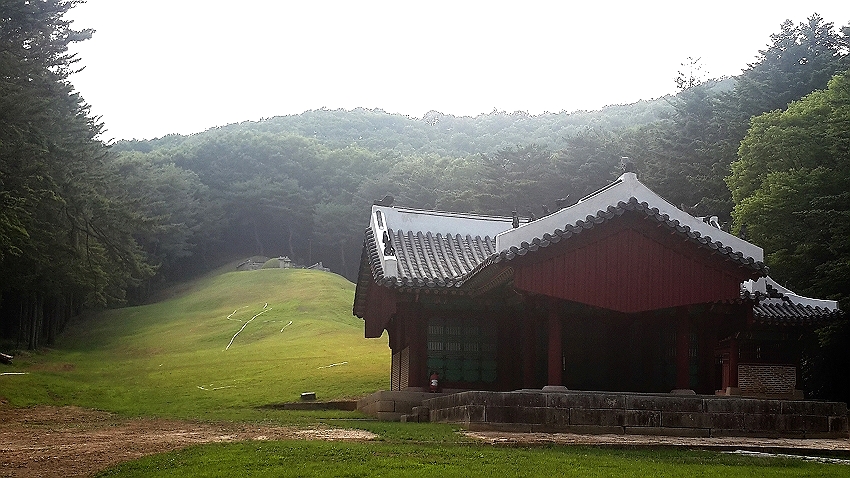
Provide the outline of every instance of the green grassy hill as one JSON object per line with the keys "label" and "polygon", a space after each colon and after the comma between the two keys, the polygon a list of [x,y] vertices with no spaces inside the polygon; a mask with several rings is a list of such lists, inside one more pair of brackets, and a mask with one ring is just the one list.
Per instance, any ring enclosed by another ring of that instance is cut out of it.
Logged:
{"label": "green grassy hill", "polygon": [[16,407],[37,404],[78,405],[133,415],[152,415],[191,418],[232,418],[261,405],[298,400],[301,392],[315,391],[319,400],[357,397],[388,386],[390,355],[386,339],[364,339],[362,321],[351,314],[354,285],[340,276],[319,271],[266,269],[257,271],[224,273],[195,282],[177,297],[151,305],[106,311],[76,320],[60,338],[55,350],[16,358],[15,367],[4,367],[2,372],[23,372],[27,375],[0,375],[0,396]]}

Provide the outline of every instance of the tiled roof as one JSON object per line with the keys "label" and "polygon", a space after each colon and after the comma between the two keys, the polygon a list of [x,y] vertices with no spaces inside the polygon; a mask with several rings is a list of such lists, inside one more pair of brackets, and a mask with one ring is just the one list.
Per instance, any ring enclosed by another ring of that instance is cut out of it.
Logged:
{"label": "tiled roof", "polygon": [[[540,239],[499,252],[495,252],[495,239],[491,237],[387,229],[393,245],[398,270],[394,276],[386,277],[381,266],[381,250],[371,228],[367,228],[355,302],[355,314],[362,317],[366,291],[373,279],[376,284],[403,290],[461,290],[462,286],[486,269],[495,269],[497,263],[512,260],[574,236],[630,211],[634,211],[645,215],[684,238],[742,265],[758,271],[766,271],[764,264],[752,261],[709,237],[694,232],[641,203],[631,200],[610,208],[572,226],[568,225]],[[830,306],[831,301],[819,301],[798,296],[787,289],[782,289],[785,293],[778,291],[770,278],[761,278],[767,284],[764,292],[743,291],[743,298],[752,300],[754,318],[759,324],[792,326],[821,324],[843,317],[843,311]]]}
{"label": "tiled roof", "polygon": [[834,320],[843,317],[843,312],[839,309],[831,309],[795,303],[790,300],[781,300],[770,299],[757,303],[753,308],[754,319],[759,323],[767,325],[816,325]]}
{"label": "tiled roof", "polygon": [[[365,310],[365,302],[368,289],[373,282],[379,285],[405,290],[458,290],[469,278],[480,270],[485,261],[495,256],[495,237],[456,233],[434,233],[430,231],[416,231],[386,228],[387,237],[392,245],[395,260],[386,261],[380,241],[376,239],[373,227],[366,228],[357,287],[355,291],[354,314],[361,317]],[[384,271],[384,264],[393,267],[393,271]],[[475,216],[470,220],[481,221],[484,216]],[[493,218],[501,223],[506,218]]]}
{"label": "tiled roof", "polygon": [[480,264],[495,253],[495,237],[435,233],[430,232],[394,230],[390,229],[389,232],[395,248],[399,275],[388,282],[417,287],[455,287],[461,284],[476,268]]}
{"label": "tiled roof", "polygon": [[761,292],[752,289],[744,292],[744,298],[752,301],[755,321],[766,324],[806,325],[843,316],[834,301],[820,301],[799,296],[777,284],[768,277],[760,248],[705,223],[671,205],[627,173],[616,182],[588,196],[575,205],[516,228],[511,227],[510,218],[373,206],[371,225],[366,231],[354,307],[355,315],[362,316],[367,292],[372,283],[404,291],[433,291],[471,293],[477,288],[483,291],[509,281],[512,276],[509,262],[561,242],[626,214],[636,214],[666,229],[690,243],[751,271],[763,278],[752,282]]}
{"label": "tiled roof", "polygon": [[[374,235],[373,228],[367,228],[363,251],[368,257],[368,267],[375,282],[385,286],[408,289],[429,289],[450,288],[457,289],[474,276],[497,263],[510,261],[562,241],[630,212],[641,214],[696,245],[709,250],[735,263],[765,275],[767,269],[764,264],[696,231],[643,202],[638,202],[636,198],[630,198],[584,219],[546,233],[541,237],[497,252],[495,237],[466,234],[438,233],[431,231],[417,231],[386,228],[395,253],[395,261],[384,261],[381,246]],[[382,270],[385,263],[397,270],[388,271]],[[361,277],[361,283],[368,277]]]}
{"label": "tiled roof", "polygon": [[698,247],[705,248],[731,261],[765,275],[768,268],[763,263],[745,255],[718,241],[713,240],[711,236],[705,235],[682,223],[644,202],[640,202],[632,196],[627,202],[620,201],[615,205],[609,205],[605,211],[597,211],[595,215],[589,215],[573,224],[567,224],[563,227],[534,238],[529,242],[524,241],[517,246],[513,246],[499,252],[498,257],[493,258],[493,262],[509,261],[554,244],[609,221],[631,211],[641,214],[667,228],[672,232],[693,243]]}
{"label": "tiled roof", "polygon": [[371,229],[367,229],[364,245],[364,253],[368,252],[369,268],[376,283],[386,286],[408,288],[436,288],[459,287],[488,258],[494,255],[495,238],[468,235],[405,231],[388,229],[394,247],[397,264],[396,274],[388,276],[382,268],[379,248]]}
{"label": "tiled roof", "polygon": [[844,313],[839,309],[836,301],[809,298],[799,295],[780,285],[768,276],[755,283],[746,285],[753,289],[753,293],[747,288],[743,289],[744,296],[755,298],[755,304],[753,308],[753,315],[756,322],[768,325],[817,325],[843,317]]}
{"label": "tiled roof", "polygon": [[[501,251],[513,248],[521,249],[523,243],[531,244],[536,240],[541,241],[556,234],[557,230],[565,230],[565,226],[575,231],[575,225],[586,229],[592,227],[591,223],[599,224],[608,220],[626,210],[641,210],[681,233],[688,235],[702,244],[702,237],[741,256],[745,260],[751,258],[754,263],[763,261],[763,250],[757,246],[722,230],[676,207],[640,182],[634,173],[624,173],[614,182],[581,199],[575,204],[517,228],[509,229],[497,235],[497,250]],[[711,244],[704,244],[711,248]]]}

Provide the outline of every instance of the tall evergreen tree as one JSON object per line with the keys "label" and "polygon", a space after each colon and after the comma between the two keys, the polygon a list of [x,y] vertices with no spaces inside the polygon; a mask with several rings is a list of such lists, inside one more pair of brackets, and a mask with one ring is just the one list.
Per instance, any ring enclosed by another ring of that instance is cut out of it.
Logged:
{"label": "tall evergreen tree", "polygon": [[123,187],[111,169],[106,147],[97,137],[102,128],[68,79],[78,60],[68,52],[69,44],[89,38],[92,30],[74,30],[63,16],[78,2],[65,0],[20,1],[0,0],[0,179],[0,201],[4,206],[0,212],[0,337],[15,339],[18,344],[33,348],[51,341],[66,319],[84,304],[103,305],[123,298],[127,288],[153,273],[132,235],[142,225],[142,218],[119,198]]}

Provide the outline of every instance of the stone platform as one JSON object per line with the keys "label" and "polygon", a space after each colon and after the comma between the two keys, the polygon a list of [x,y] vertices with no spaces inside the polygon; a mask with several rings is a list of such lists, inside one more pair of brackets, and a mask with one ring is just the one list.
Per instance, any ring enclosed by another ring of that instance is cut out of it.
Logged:
{"label": "stone platform", "polygon": [[420,391],[410,390],[406,391],[379,391],[369,395],[357,401],[357,410],[383,421],[400,421],[408,415],[413,414],[414,407],[419,407],[425,399],[441,396],[445,396],[445,394],[437,394]]}
{"label": "stone platform", "polygon": [[848,438],[848,412],[846,403],[805,400],[762,399],[720,396],[566,391],[553,392],[524,390],[512,392],[467,391],[437,397],[423,393],[421,408],[411,412],[432,422],[459,423],[471,430],[495,430],[525,432],[562,432],[584,434],[628,434],[697,437],[776,437],[805,438]]}

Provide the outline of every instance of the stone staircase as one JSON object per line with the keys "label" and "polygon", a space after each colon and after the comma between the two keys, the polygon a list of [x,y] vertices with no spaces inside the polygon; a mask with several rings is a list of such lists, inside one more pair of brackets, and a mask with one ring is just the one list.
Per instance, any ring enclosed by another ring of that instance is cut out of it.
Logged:
{"label": "stone staircase", "polygon": [[379,391],[358,400],[357,410],[383,421],[401,421],[418,422],[427,421],[428,410],[421,407],[423,400],[448,395],[444,393],[433,393],[418,391]]}

